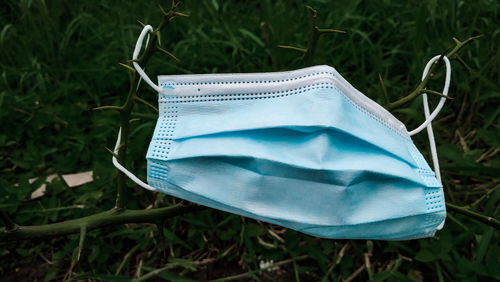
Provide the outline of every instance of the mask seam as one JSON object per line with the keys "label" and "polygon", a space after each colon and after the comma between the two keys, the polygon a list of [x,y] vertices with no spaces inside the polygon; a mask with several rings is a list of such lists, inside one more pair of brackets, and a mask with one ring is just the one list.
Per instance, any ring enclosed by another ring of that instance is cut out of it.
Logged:
{"label": "mask seam", "polygon": [[416,147],[415,147],[413,143],[409,142],[407,142],[407,147],[409,151],[411,156],[417,165],[418,167],[416,170],[419,177],[423,180],[425,185],[429,188],[432,188],[441,187],[440,183],[437,180],[433,171],[424,167],[428,166],[427,163]]}
{"label": "mask seam", "polygon": [[[181,86],[192,86],[209,87],[212,91],[217,89],[217,86],[229,85],[230,88],[234,85],[248,86],[254,84],[260,84],[263,89],[266,84],[289,82],[296,84],[298,80],[305,79],[305,84],[313,77],[326,79],[330,78],[334,80],[341,90],[340,92],[347,98],[385,122],[382,122],[405,138],[410,139],[407,131],[404,125],[393,115],[385,109],[355,88],[337,72],[336,68],[326,65],[320,65],[291,71],[273,72],[247,73],[231,73],[207,74],[162,75],[158,77],[159,83],[170,86],[174,85]],[[171,98],[178,99],[183,99],[187,96],[181,95],[181,97],[174,95],[170,95]],[[193,95],[187,97],[209,97],[213,95]],[[223,88],[225,93],[231,90]],[[278,85],[272,85],[272,87],[281,87]],[[197,92],[191,89],[187,91]],[[225,94],[226,97],[232,94]]]}
{"label": "mask seam", "polygon": [[429,212],[434,212],[444,207],[443,203],[442,192],[441,194],[441,189],[435,188],[436,189],[429,188],[424,190],[427,210]]}
{"label": "mask seam", "polygon": [[[172,142],[176,127],[178,118],[178,112],[179,110],[177,105],[165,106],[164,109],[168,110],[162,112],[167,114],[165,115],[160,115],[160,119],[157,124],[158,130],[155,129],[155,133],[150,144],[151,147],[148,151],[147,159],[154,158],[159,158],[167,160],[171,152]],[[161,136],[161,139],[155,136]]]}
{"label": "mask seam", "polygon": [[336,76],[334,72],[330,72],[322,71],[323,72],[318,72],[306,75],[304,75],[292,78],[285,79],[269,80],[254,80],[250,81],[238,80],[231,81],[209,82],[211,81],[205,82],[179,82],[181,83],[175,82],[174,82],[169,85],[181,85],[179,86],[188,85],[208,85],[241,84],[246,84],[269,83],[277,83],[293,81],[298,80],[305,78],[321,75],[325,74],[328,75]]}
{"label": "mask seam", "polygon": [[169,169],[168,166],[162,166],[162,161],[160,160],[148,158],[148,163],[149,161],[148,168],[148,182],[151,182],[152,177],[153,178],[160,179],[167,178],[169,173]]}
{"label": "mask seam", "polygon": [[[173,95],[168,97],[168,100],[162,100],[160,99],[159,103],[183,103],[200,102],[221,101],[244,100],[251,100],[267,98],[275,98],[282,97],[299,94],[307,90],[321,88],[321,86],[329,86],[336,88],[333,83],[327,82],[322,82],[285,90],[274,91],[260,92],[246,92],[227,94],[196,95],[188,96],[175,96]],[[244,97],[250,95],[256,95],[251,97]],[[238,98],[230,98],[232,97],[240,97]]]}
{"label": "mask seam", "polygon": [[342,93],[342,96],[346,98],[346,100],[350,102],[353,106],[373,119],[377,121],[397,134],[407,140],[409,138],[405,136],[391,125],[381,118],[378,117],[364,108],[363,106],[355,102],[346,95],[344,95],[340,90],[336,88],[340,93]]}
{"label": "mask seam", "polygon": [[437,222],[438,225],[441,221],[440,220],[429,216],[439,211],[446,211],[444,204],[444,196],[442,191],[441,186],[435,177],[435,174],[431,170],[424,168],[426,164],[425,160],[412,143],[408,142],[407,146],[410,152],[410,154],[419,167],[416,170],[418,175],[424,182],[426,186],[424,189],[424,200],[428,217],[423,219],[431,225]]}
{"label": "mask seam", "polygon": [[[279,98],[303,93],[309,90],[318,89],[335,89],[349,102],[355,107],[370,117],[405,139],[407,140],[410,138],[404,135],[391,125],[383,120],[383,119],[376,116],[351,99],[332,83],[323,82],[323,83],[314,84],[286,90],[266,92],[247,93],[225,94],[205,95],[181,96],[169,96],[167,101],[160,99],[158,104],[172,103],[176,103],[180,104],[185,103],[208,102],[220,102],[227,101],[248,100],[252,100],[274,98]],[[249,95],[258,95],[251,97],[244,97]],[[167,85],[162,82],[162,86]],[[204,99],[195,99],[197,98],[206,98]],[[230,98],[235,96],[238,98]]]}

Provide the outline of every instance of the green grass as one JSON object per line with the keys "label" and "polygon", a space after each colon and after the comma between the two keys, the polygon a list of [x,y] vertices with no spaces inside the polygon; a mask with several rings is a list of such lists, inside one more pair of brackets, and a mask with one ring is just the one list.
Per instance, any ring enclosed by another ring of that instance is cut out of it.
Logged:
{"label": "green grass", "polygon": [[[459,52],[471,70],[454,61],[450,94],[455,99],[447,102],[434,125],[447,201],[472,208],[488,216],[499,218],[500,181],[500,4],[495,1],[225,1],[183,1],[179,10],[191,16],[175,19],[162,35],[162,45],[182,60],[178,63],[158,53],[150,62],[146,71],[153,77],[157,74],[244,72],[290,70],[302,67],[300,53],[276,48],[279,44],[306,47],[311,18],[304,5],[309,4],[319,11],[318,26],[345,30],[347,34],[324,35],[319,40],[315,63],[332,65],[359,90],[380,103],[384,101],[377,73],[382,76],[392,102],[407,95],[418,83],[427,60],[453,45],[452,36],[461,40],[480,34],[485,35]],[[155,26],[162,17],[154,1],[19,1],[7,0],[0,9],[0,205],[19,224],[30,225],[61,221],[91,214],[114,207],[116,174],[105,147],[113,147],[120,119],[116,113],[90,110],[102,105],[120,105],[128,90],[130,72],[117,64],[129,60],[141,27],[136,20]],[[166,220],[162,234],[152,225],[117,226],[88,232],[80,262],[72,266],[79,240],[77,235],[41,240],[0,243],[0,272],[5,279],[64,279],[126,280],[165,267],[158,276],[171,281],[187,277],[196,280],[206,280],[249,272],[247,279],[289,281],[298,278],[303,281],[339,281],[357,273],[356,280],[399,281],[491,280],[500,278],[500,235],[497,230],[458,214],[450,213],[445,226],[434,238],[404,242],[319,239],[289,230],[279,234],[283,241],[269,234],[268,230],[279,232],[281,228],[215,210],[207,210]],[[151,138],[156,116],[140,104],[134,112],[141,120],[132,125],[128,167],[145,179],[147,141]],[[57,173],[71,173],[93,169],[95,182],[71,190],[60,180],[48,185],[48,195],[31,202],[29,196],[41,183],[28,184],[29,178]],[[423,121],[421,99],[392,112],[411,129]],[[128,208],[145,208],[155,200],[151,194],[130,183]],[[283,261],[305,255],[303,259],[280,266],[281,271],[255,272],[261,261]],[[423,132],[413,138],[422,152],[428,152],[427,138]],[[156,94],[142,84],[141,97],[156,105]],[[157,205],[166,206],[180,200],[158,194]],[[442,72],[429,86],[441,91]],[[372,268],[365,268],[367,257]]]}

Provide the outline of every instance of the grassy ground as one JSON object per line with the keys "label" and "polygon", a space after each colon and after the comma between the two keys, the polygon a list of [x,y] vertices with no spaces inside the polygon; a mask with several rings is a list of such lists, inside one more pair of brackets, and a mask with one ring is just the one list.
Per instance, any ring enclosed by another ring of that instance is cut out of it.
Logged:
{"label": "grassy ground", "polygon": [[[500,4],[496,1],[224,1],[184,1],[179,9],[190,18],[175,19],[162,36],[162,45],[181,59],[180,64],[160,55],[152,59],[147,69],[150,74],[241,72],[288,70],[303,67],[300,53],[276,48],[278,44],[306,47],[311,18],[303,5],[308,4],[319,10],[319,26],[345,30],[347,34],[326,35],[319,40],[315,63],[332,65],[357,88],[380,104],[384,101],[377,73],[382,76],[392,101],[407,95],[417,84],[427,59],[453,45],[452,36],[462,40],[481,33],[485,36],[460,51],[466,66],[454,60],[450,95],[455,99],[447,103],[434,124],[447,201],[471,208],[491,217],[499,217],[500,176]],[[17,223],[27,225],[55,222],[87,215],[114,207],[116,174],[105,148],[113,145],[120,121],[114,112],[96,112],[89,109],[104,105],[118,105],[128,90],[130,72],[117,64],[129,59],[141,27],[136,20],[155,25],[161,17],[154,1],[72,1],[8,1],[0,6],[0,187],[0,210],[9,213]],[[404,242],[349,240],[324,240],[215,210],[208,209],[167,220],[162,235],[154,225],[143,224],[111,227],[89,232],[80,261],[74,265],[79,235],[17,242],[0,242],[0,272],[4,280],[76,280],[81,279],[126,280],[166,266],[170,268],[153,277],[170,280],[186,279],[205,280],[245,273],[248,280],[306,281],[354,279],[380,281],[487,280],[500,279],[500,250],[498,230],[455,213],[450,213],[445,226],[434,238]],[[156,116],[144,106],[137,106],[134,114],[142,120],[133,124],[128,167],[145,179],[147,141],[151,137]],[[31,202],[29,196],[42,182],[28,183],[29,178],[57,173],[71,173],[93,169],[95,181],[72,190],[57,180],[48,186],[48,195]],[[421,100],[417,100],[393,111],[410,129],[423,122]],[[145,208],[155,201],[151,194],[131,184],[128,208]],[[288,262],[292,257],[298,259],[267,271],[257,272],[263,262]],[[140,95],[155,105],[157,95],[143,86]],[[413,138],[423,153],[429,150],[423,133]],[[160,194],[156,204],[163,206],[180,201]],[[441,90],[441,73],[430,87]],[[272,229],[278,236],[269,235]]]}

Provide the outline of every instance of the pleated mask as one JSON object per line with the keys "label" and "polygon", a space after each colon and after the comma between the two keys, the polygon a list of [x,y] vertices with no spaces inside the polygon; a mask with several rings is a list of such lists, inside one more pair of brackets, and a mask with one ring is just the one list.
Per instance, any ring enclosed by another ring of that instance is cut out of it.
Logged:
{"label": "pleated mask", "polygon": [[[425,122],[410,133],[403,124],[389,112],[354,88],[333,67],[322,65],[287,72],[183,75],[162,75],[158,77],[158,85],[151,81],[135,61],[134,66],[143,79],[158,92],[159,116],[147,153],[147,184],[138,179],[113,158],[113,163],[139,185],[149,190],[157,191],[213,208],[290,228],[311,235],[328,238],[402,240],[430,237],[443,226],[446,215],[445,204],[431,123],[444,104],[445,98],[441,99],[435,110],[430,114],[425,93],[424,104]],[[412,141],[411,136],[426,128],[428,132],[434,164],[435,174]],[[152,27],[146,25],[138,40],[133,58],[137,59],[144,37]],[[446,81],[443,93],[447,95],[451,73],[449,60],[443,56],[446,67]],[[430,60],[424,71],[423,78],[433,63],[442,56],[436,56]],[[119,135],[115,152],[120,143]]]}

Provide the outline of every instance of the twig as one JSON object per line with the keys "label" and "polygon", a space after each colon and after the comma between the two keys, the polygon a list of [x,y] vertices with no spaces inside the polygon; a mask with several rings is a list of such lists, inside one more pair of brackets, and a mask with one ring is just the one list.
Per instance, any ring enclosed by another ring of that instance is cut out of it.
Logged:
{"label": "twig", "polygon": [[307,48],[302,48],[284,45],[279,45],[276,47],[297,51],[303,53],[303,60],[305,66],[309,66],[313,65],[315,52],[318,40],[321,35],[331,33],[338,33],[345,34],[346,32],[341,30],[333,29],[323,29],[319,28],[316,24],[317,16],[318,12],[310,6],[306,5],[305,7],[310,11],[311,15],[312,27],[310,32],[308,44]]}
{"label": "twig", "polygon": [[[172,262],[161,268],[153,270],[142,276],[135,278],[137,279],[131,280],[134,282],[138,282],[143,281],[158,275],[163,272],[170,269],[178,267],[179,265],[178,263]],[[201,261],[192,261],[189,263],[193,266],[198,265],[202,265],[212,263],[217,260],[213,258],[208,258]],[[181,272],[180,275],[183,275],[183,272]]]}
{"label": "twig", "polygon": [[451,59],[455,56],[455,55],[460,49],[474,40],[481,38],[484,35],[479,35],[477,36],[469,37],[469,38],[462,42],[457,39],[458,38],[453,37],[453,40],[456,44],[455,49],[454,47],[447,56]]}
{"label": "twig", "polygon": [[80,230],[80,238],[79,242],[77,258],[76,257],[76,261],[77,263],[80,259],[81,253],[82,252],[85,240],[87,231],[87,226],[85,225],[81,225]]}
{"label": "twig", "polygon": [[371,280],[373,275],[372,276],[371,265],[370,258],[368,258],[372,255],[368,253],[364,253],[364,257],[365,267],[368,274],[369,280]]}
{"label": "twig", "polygon": [[157,113],[159,112],[158,108],[157,108],[145,100],[137,96],[134,97],[134,98],[136,101],[141,103],[147,106],[153,110]]}
{"label": "twig", "polygon": [[133,253],[140,247],[139,243],[138,245],[136,245],[129,251],[127,253],[123,258],[122,262],[120,264],[115,273],[115,276],[118,276],[125,265],[125,264],[129,258],[132,254]]}
{"label": "twig", "polygon": [[387,91],[385,85],[381,76],[380,73],[378,73],[379,81],[381,85],[384,96],[384,99],[385,103],[389,103],[390,100],[389,100]]}
{"label": "twig", "polygon": [[317,15],[317,11],[310,6],[306,5],[306,8],[310,10],[312,19],[312,27],[309,39],[308,46],[304,55],[304,65],[309,66],[313,65],[314,61],[314,57],[316,48],[320,35],[333,32],[342,33],[346,33],[338,30],[330,29],[320,29],[316,24]]}
{"label": "twig", "polygon": [[[436,63],[432,65],[429,71],[426,76],[410,94],[394,102],[386,104],[385,108],[390,111],[395,109],[411,101],[419,95],[423,91],[436,70],[439,66],[443,65],[438,63],[442,61],[442,57],[445,55],[450,59],[454,58],[458,51],[472,41],[482,37],[482,35],[478,36],[471,37],[466,40],[462,42],[458,41],[455,37],[453,39],[457,45],[449,51],[447,50],[442,54],[440,59]],[[429,90],[424,90],[429,93]]]}
{"label": "twig", "polygon": [[479,213],[471,210],[465,207],[456,206],[456,205],[450,203],[446,203],[446,207],[451,210],[476,220],[486,224],[495,228],[498,230],[500,229],[500,221],[492,217],[486,216]]}
{"label": "twig", "polygon": [[350,275],[347,279],[343,280],[345,282],[349,282],[353,280],[365,269],[365,265],[364,264],[361,266]]}
{"label": "twig", "polygon": [[[120,118],[121,120],[121,128],[122,144],[123,148],[126,148],[128,144],[129,126],[129,122],[131,113],[136,100],[136,92],[139,81],[139,77],[135,71],[131,79],[131,83],[125,104],[122,107]],[[177,16],[184,16],[184,14],[178,13],[175,10],[179,3],[172,1],[171,9],[167,12],[159,5],[159,9],[163,16],[161,21],[157,28],[151,33],[151,42],[157,42],[160,35],[160,31],[166,27],[171,20]],[[125,176],[123,173],[119,173],[117,179],[117,192],[115,208],[119,210],[126,208],[126,194],[127,196],[125,181]],[[137,60],[138,63],[145,67],[145,66],[154,53],[158,50],[154,44],[150,44],[146,48],[142,55]],[[126,150],[120,150],[118,153],[118,162],[122,164],[126,162]]]}
{"label": "twig", "polygon": [[167,55],[173,59],[177,62],[180,62],[180,59],[178,58],[170,52],[164,49],[159,46],[157,46],[157,49]]}
{"label": "twig", "polygon": [[26,239],[50,237],[71,234],[81,232],[82,226],[86,226],[87,231],[102,227],[127,223],[154,223],[156,221],[186,213],[200,210],[204,208],[203,206],[192,205],[188,206],[184,206],[178,204],[173,206],[155,209],[143,210],[127,210],[121,211],[114,209],[89,216],[57,223],[33,226],[19,226],[15,229],[10,231],[5,229],[0,230],[0,241],[13,240],[21,240]]}
{"label": "twig", "polygon": [[[489,198],[490,197],[492,193],[496,191],[496,189],[500,188],[500,185],[496,185],[496,186],[488,190],[478,199],[468,206],[475,208],[473,207],[475,207],[485,199]],[[477,159],[476,162],[479,162]]]}
{"label": "twig", "polygon": [[136,21],[143,27],[147,26],[139,20]]}
{"label": "twig", "polygon": [[302,53],[306,53],[307,49],[303,48],[295,47],[293,46],[281,45],[276,46],[280,48],[287,49],[297,51]]}
{"label": "twig", "polygon": [[118,158],[118,155],[117,154],[113,152],[114,151],[108,148],[109,147],[104,146],[105,150],[106,150],[116,158]]}
{"label": "twig", "polygon": [[297,262],[296,264],[296,260],[294,260],[293,263],[294,272],[295,276],[295,280],[296,282],[300,282],[300,277]]}
{"label": "twig", "polygon": [[100,106],[102,107],[98,107],[91,109],[94,110],[112,110],[121,111],[122,109],[122,107],[116,106]]}
{"label": "twig", "polygon": [[126,68],[131,71],[135,73],[135,69],[130,66],[119,62],[118,64],[121,66]]}
{"label": "twig", "polygon": [[324,29],[318,28],[318,32],[321,34],[330,33],[338,33],[345,34],[348,32],[344,31],[335,29]]}
{"label": "twig", "polygon": [[425,93],[434,95],[438,96],[442,98],[445,98],[449,100],[453,100],[453,98],[437,91],[426,89],[422,89],[421,91],[420,89],[420,94],[421,94]]}

